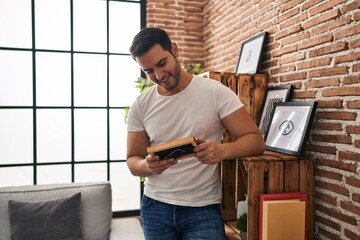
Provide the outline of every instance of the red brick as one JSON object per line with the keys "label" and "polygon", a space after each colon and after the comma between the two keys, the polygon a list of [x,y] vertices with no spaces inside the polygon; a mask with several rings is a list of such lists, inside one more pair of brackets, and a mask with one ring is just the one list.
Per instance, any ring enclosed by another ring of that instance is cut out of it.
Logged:
{"label": "red brick", "polygon": [[346,135],[337,135],[329,134],[325,135],[317,134],[312,134],[312,140],[317,141],[323,142],[338,143],[351,144],[352,142],[352,140],[350,136]]}
{"label": "red brick", "polygon": [[355,161],[360,162],[360,153],[358,153],[347,151],[339,151],[339,153],[338,154],[340,159],[347,160]]}
{"label": "red brick", "polygon": [[315,185],[319,188],[323,189],[340,194],[344,196],[349,196],[349,190],[345,187],[339,184],[332,183],[325,181],[316,180],[315,183]]}
{"label": "red brick", "polygon": [[316,117],[319,119],[328,119],[345,120],[356,120],[357,116],[357,114],[353,112],[336,111],[336,112],[331,111],[321,112],[319,111],[316,113]]}
{"label": "red brick", "polygon": [[301,62],[297,65],[299,70],[310,68],[313,68],[323,66],[329,66],[331,63],[332,59],[329,57],[325,57],[325,58],[310,60],[302,62]]}
{"label": "red brick", "polygon": [[333,21],[325,22],[322,26],[311,30],[312,35],[318,35],[320,34],[329,32],[336,28],[343,26],[350,23],[351,21],[351,16],[343,16],[340,18],[334,19]]}
{"label": "red brick", "polygon": [[310,9],[309,12],[310,16],[316,15],[316,14],[324,12],[327,10],[332,9],[333,7],[343,3],[347,1],[347,0],[335,0],[327,2],[326,2],[319,5],[314,8]]}
{"label": "red brick", "polygon": [[346,182],[347,184],[360,189],[360,178],[356,178],[355,176],[347,176],[346,178],[345,176]]}
{"label": "red brick", "polygon": [[293,93],[293,97],[296,99],[302,99],[315,98],[316,94],[316,91],[296,91]]}
{"label": "red brick", "polygon": [[360,139],[358,139],[354,141],[354,145],[356,148],[360,148]]}
{"label": "red brick", "polygon": [[360,109],[360,100],[354,100],[356,101],[351,101],[347,102],[347,108],[352,109]]}
{"label": "red brick", "polygon": [[356,202],[360,203],[360,193],[353,193],[352,196],[352,200]]}
{"label": "red brick", "polygon": [[306,89],[307,88],[320,88],[328,86],[338,86],[340,85],[340,81],[339,78],[327,78],[329,79],[313,80],[304,83]]}
{"label": "red brick", "polygon": [[339,88],[335,88],[328,90],[323,90],[322,95],[326,97],[331,96],[352,96],[350,95],[356,96],[360,96],[360,87],[343,87]]}
{"label": "red brick", "polygon": [[356,164],[352,163],[346,163],[335,160],[327,159],[316,159],[316,164],[319,166],[324,166],[338,169],[344,171],[350,172],[352,173],[356,173],[356,168],[357,168]]}
{"label": "red brick", "polygon": [[360,235],[358,230],[357,232],[355,228],[355,232],[352,230],[345,228],[344,230],[344,234],[348,239],[353,240],[358,240],[360,239]]}
{"label": "red brick", "polygon": [[317,108],[319,109],[324,108],[343,108],[343,101],[341,100],[320,100],[319,99],[318,104]]}
{"label": "red brick", "polygon": [[344,128],[342,128],[342,124],[338,123],[334,123],[322,122],[321,123],[317,122],[318,123],[313,123],[312,125],[313,129],[325,130],[336,131],[340,131]]}
{"label": "red brick", "polygon": [[341,207],[346,210],[352,213],[360,216],[360,207],[355,206],[355,205],[350,202],[346,201],[341,201],[340,204]]}
{"label": "red brick", "polygon": [[316,199],[320,200],[332,205],[336,206],[337,204],[337,198],[335,196],[331,196],[327,194],[322,192],[316,191],[315,195]]}
{"label": "red brick", "polygon": [[321,205],[317,205],[317,210],[323,213],[324,214],[337,219],[345,223],[350,224],[354,226],[356,226],[357,225],[356,220],[356,218],[352,216],[348,216],[345,214],[340,212],[338,209],[330,208]]}
{"label": "red brick", "polygon": [[335,63],[337,64],[347,62],[352,62],[358,60],[360,60],[360,52],[358,53],[346,54],[346,55],[335,57]]}
{"label": "red brick", "polygon": [[299,50],[306,49],[316,46],[323,44],[321,43],[325,43],[332,42],[333,40],[333,36],[332,34],[329,34],[322,36],[309,39],[309,40],[302,42],[299,45]]}
{"label": "red brick", "polygon": [[340,16],[340,12],[337,8],[326,13],[319,16],[320,17],[310,18],[312,19],[308,21],[303,24],[303,28],[306,29],[307,29],[314,26],[330,20],[333,19],[334,19]]}
{"label": "red brick", "polygon": [[348,44],[344,42],[340,43],[334,44],[327,46],[323,47],[310,51],[309,56],[311,57],[315,57],[332,53],[334,53],[346,50],[348,49]]}
{"label": "red brick", "polygon": [[339,223],[323,217],[319,216],[317,216],[317,222],[318,222],[327,226],[337,231],[340,231],[341,229],[341,227]]}
{"label": "red brick", "polygon": [[336,147],[332,146],[328,146],[314,145],[308,144],[306,147],[306,151],[318,152],[320,153],[335,154],[337,150]]}
{"label": "red brick", "polygon": [[340,67],[336,67],[324,69],[317,70],[313,70],[309,72],[309,77],[322,77],[338,75],[347,74],[348,72],[348,67],[346,66],[342,66]]}
{"label": "red brick", "polygon": [[350,134],[360,134],[360,125],[348,125],[350,126],[346,126],[346,132]]}
{"label": "red brick", "polygon": [[342,174],[333,172],[334,171],[329,171],[317,168],[315,171],[315,176],[329,179],[334,180],[336,180],[340,182],[342,179]]}
{"label": "red brick", "polygon": [[352,75],[354,76],[349,76],[344,78],[343,83],[344,85],[348,85],[360,83],[360,75]]}

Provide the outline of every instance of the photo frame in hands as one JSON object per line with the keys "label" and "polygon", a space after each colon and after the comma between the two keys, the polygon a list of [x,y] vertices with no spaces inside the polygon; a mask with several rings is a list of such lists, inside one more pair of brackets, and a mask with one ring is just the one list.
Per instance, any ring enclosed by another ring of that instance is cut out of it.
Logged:
{"label": "photo frame in hands", "polygon": [[273,110],[275,105],[280,102],[285,102],[289,100],[292,95],[293,91],[293,86],[291,85],[287,85],[283,86],[280,86],[267,88],[262,106],[262,109],[259,115],[258,122],[258,126],[260,131],[263,135],[264,139],[269,128],[270,123]]}
{"label": "photo frame in hands", "polygon": [[257,35],[247,40],[242,44],[236,70],[236,73],[244,73],[253,74],[259,71],[261,62],[265,48],[265,46],[267,42],[268,32],[264,32],[262,33]]}
{"label": "photo frame in hands", "polygon": [[317,102],[281,102],[276,105],[273,112],[269,129],[266,138],[266,149],[269,150],[296,156],[301,156],[303,152],[305,145],[315,113],[317,105]]}

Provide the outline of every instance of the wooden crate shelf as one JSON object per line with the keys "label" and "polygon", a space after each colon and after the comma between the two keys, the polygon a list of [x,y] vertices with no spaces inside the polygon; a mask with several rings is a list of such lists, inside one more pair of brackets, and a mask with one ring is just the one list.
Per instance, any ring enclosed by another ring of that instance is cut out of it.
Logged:
{"label": "wooden crate shelf", "polygon": [[314,237],[314,220],[313,215],[314,207],[313,196],[314,192],[313,179],[313,163],[312,159],[306,158],[300,158],[270,151],[266,151],[263,155],[247,157],[237,160],[243,163],[246,171],[248,204],[247,233],[247,239],[259,239],[259,196],[263,193],[275,193],[298,192],[307,194],[308,198],[307,207],[307,240],[312,240]]}

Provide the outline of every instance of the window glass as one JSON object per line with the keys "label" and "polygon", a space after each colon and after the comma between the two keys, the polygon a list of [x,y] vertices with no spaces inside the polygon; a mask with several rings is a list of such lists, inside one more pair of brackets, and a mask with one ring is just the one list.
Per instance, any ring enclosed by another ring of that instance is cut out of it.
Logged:
{"label": "window glass", "polygon": [[104,109],[75,109],[75,144],[74,148],[75,152],[75,161],[86,161],[107,160],[107,111]]}
{"label": "window glass", "polygon": [[[109,4],[109,42],[110,52],[115,53],[129,53],[129,49],[133,38],[141,28],[140,25],[140,5],[126,2],[122,2],[110,1]],[[125,21],[122,19],[126,19]]]}
{"label": "window glass", "polygon": [[36,53],[36,101],[38,106],[71,106],[71,64],[70,53],[59,53],[41,52]]}
{"label": "window glass", "polygon": [[40,184],[45,184],[66,183],[70,183],[71,181],[71,165],[67,164],[68,165],[58,165],[38,166],[37,169],[37,183]]}
{"label": "window glass", "polygon": [[109,74],[110,78],[109,88],[110,96],[110,106],[131,106],[140,92],[140,90],[134,86],[136,86],[135,82],[140,74],[140,69],[137,63],[129,56],[111,55],[109,68],[110,68]]}
{"label": "window glass", "polygon": [[0,179],[1,179],[0,183],[0,187],[18,186],[25,185],[32,185],[33,183],[33,167],[31,166],[20,166],[18,167],[4,167],[0,168]]}
{"label": "window glass", "polygon": [[106,12],[107,14],[106,5],[106,1],[92,0],[74,0],[74,16],[73,14],[74,22],[74,51],[106,52],[107,48],[107,27]]}
{"label": "window glass", "polygon": [[37,112],[37,162],[71,162],[71,113],[70,109],[38,109]]}
{"label": "window glass", "polygon": [[114,211],[131,210],[140,209],[140,177],[136,177],[131,174],[128,168],[125,163],[110,163],[110,176],[112,188],[113,202],[112,207]]}
{"label": "window glass", "polygon": [[117,160],[126,159],[126,150],[127,130],[127,126],[125,123],[125,110],[123,109],[110,109],[110,159],[113,160]]}
{"label": "window glass", "polygon": [[35,0],[35,32],[35,40],[36,48],[45,49],[70,50],[70,11],[70,0]]}
{"label": "window glass", "polygon": [[33,111],[29,109],[0,109],[0,154],[1,164],[10,164],[25,163],[29,163],[33,162]]}
{"label": "window glass", "polygon": [[32,35],[31,37],[32,30],[31,5],[31,1],[27,0],[0,0],[0,46],[9,47],[27,48],[31,48],[32,44]]}
{"label": "window glass", "polygon": [[86,54],[74,54],[74,98],[75,106],[107,106],[107,60],[106,55]]}
{"label": "window glass", "polygon": [[107,164],[103,163],[95,163],[91,164],[76,164],[75,167],[75,182],[90,182],[107,181]]}
{"label": "window glass", "polygon": [[32,83],[32,57],[31,52],[17,51],[0,51],[0,106],[30,106],[33,104]]}

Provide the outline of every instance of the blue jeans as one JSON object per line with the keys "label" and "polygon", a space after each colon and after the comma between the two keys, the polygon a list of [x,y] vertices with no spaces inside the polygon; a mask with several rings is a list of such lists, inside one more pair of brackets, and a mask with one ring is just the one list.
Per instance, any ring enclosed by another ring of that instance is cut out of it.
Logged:
{"label": "blue jeans", "polygon": [[190,207],[173,205],[157,201],[143,194],[141,210],[141,217],[145,238],[147,240],[226,240],[223,219],[221,213],[220,204],[215,204],[202,207]]}

